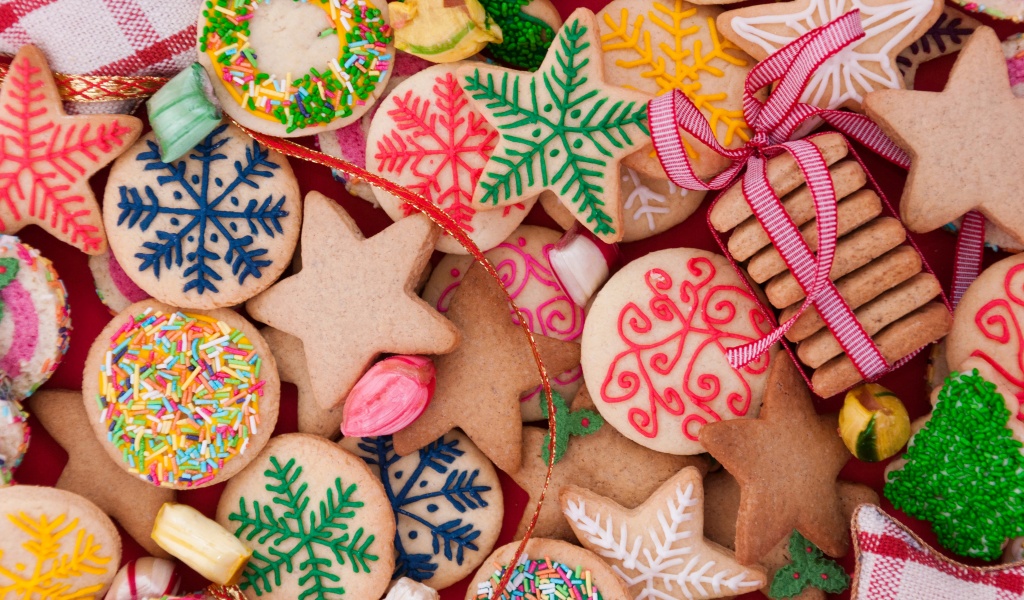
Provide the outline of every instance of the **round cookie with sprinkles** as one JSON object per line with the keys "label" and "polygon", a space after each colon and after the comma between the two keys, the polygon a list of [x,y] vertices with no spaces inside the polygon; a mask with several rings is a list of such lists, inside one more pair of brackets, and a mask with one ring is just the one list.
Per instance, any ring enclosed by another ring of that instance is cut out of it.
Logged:
{"label": "round cookie with sprinkles", "polygon": [[270,437],[278,418],[280,383],[275,360],[257,329],[242,317],[230,310],[180,311],[151,299],[128,306],[103,329],[90,349],[83,378],[83,397],[94,431],[113,460],[126,471],[158,486],[177,489],[205,487],[226,480],[245,467],[260,451]]}
{"label": "round cookie with sprinkles", "polygon": [[338,128],[356,120],[371,107],[383,91],[391,74],[394,54],[393,34],[384,0],[211,0],[206,2],[198,23],[199,60],[214,82],[214,90],[225,112],[239,123],[256,131],[282,137],[311,135]]}
{"label": "round cookie with sprinkles", "polygon": [[93,276],[95,289],[100,301],[115,315],[126,308],[131,304],[150,298],[150,295],[140,288],[126,273],[111,251],[99,255],[89,256],[89,267]]}
{"label": "round cookie with sprinkles", "polygon": [[12,482],[14,470],[19,466],[28,448],[30,437],[30,430],[27,420],[28,416],[17,399],[13,397],[10,378],[0,372],[0,487],[4,487]]}
{"label": "round cookie with sprinkles", "polygon": [[[516,564],[505,590],[498,598],[504,600],[531,598],[538,600],[627,600],[631,598],[624,583],[598,555],[577,546],[558,540],[534,538],[527,543],[525,550]],[[521,542],[515,541],[499,548],[485,561],[470,583],[465,596],[466,600],[489,600]]]}
{"label": "round cookie with sprinkles", "polygon": [[0,371],[10,376],[12,394],[15,399],[22,399],[32,394],[56,370],[68,348],[71,328],[70,311],[66,291],[51,262],[42,256],[39,251],[21,242],[16,236],[0,236]]}

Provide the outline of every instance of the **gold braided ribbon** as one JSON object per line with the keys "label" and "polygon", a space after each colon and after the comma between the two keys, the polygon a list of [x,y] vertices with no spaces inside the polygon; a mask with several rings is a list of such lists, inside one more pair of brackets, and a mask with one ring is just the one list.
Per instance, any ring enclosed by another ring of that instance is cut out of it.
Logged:
{"label": "gold braided ribbon", "polygon": [[[149,97],[167,82],[168,78],[144,76],[107,76],[73,75],[53,73],[62,100],[80,103],[106,102],[124,100],[140,100]],[[5,77],[9,69],[9,65],[0,65],[0,81]]]}

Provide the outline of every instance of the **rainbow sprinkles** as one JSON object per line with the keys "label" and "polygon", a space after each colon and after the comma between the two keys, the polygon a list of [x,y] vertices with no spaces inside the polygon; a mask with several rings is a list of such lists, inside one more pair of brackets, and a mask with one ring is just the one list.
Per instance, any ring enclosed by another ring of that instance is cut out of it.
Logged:
{"label": "rainbow sprinkles", "polygon": [[122,325],[111,338],[99,376],[99,392],[96,399],[108,438],[117,448],[129,470],[154,484],[192,487],[209,483],[228,461],[245,452],[250,436],[256,435],[259,425],[259,404],[265,381],[259,378],[262,360],[244,333],[221,321],[201,315],[178,312],[168,314],[150,308]]}
{"label": "rainbow sprinkles", "polygon": [[[208,0],[203,12],[205,23],[200,40],[200,50],[208,55],[222,83],[240,105],[253,115],[285,125],[289,133],[299,129],[327,124],[336,119],[352,116],[356,107],[365,106],[378,85],[386,81],[393,57],[388,48],[393,38],[393,31],[378,8],[369,0],[308,0],[309,4],[321,7],[334,26],[321,32],[320,36],[339,35],[339,56],[319,69],[315,67],[295,78],[289,72],[283,78],[259,71],[257,51],[249,45],[249,23],[261,4],[269,4],[269,0]],[[296,2],[300,0],[276,0]]]}
{"label": "rainbow sprinkles", "polygon": [[[507,585],[499,597],[502,600],[602,600],[602,595],[593,582],[591,571],[579,567],[573,569],[564,564],[549,559],[537,560],[530,559],[524,554],[514,569]],[[489,579],[478,584],[476,600],[488,600],[492,597],[494,586],[498,585],[505,569],[501,566]]]}

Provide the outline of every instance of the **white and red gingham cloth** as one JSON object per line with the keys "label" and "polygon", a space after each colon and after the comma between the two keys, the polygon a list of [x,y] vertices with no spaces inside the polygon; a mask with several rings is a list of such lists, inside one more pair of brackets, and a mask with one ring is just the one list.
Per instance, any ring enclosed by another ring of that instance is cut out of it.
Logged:
{"label": "white and red gingham cloth", "polygon": [[851,600],[1018,600],[1024,597],[1024,564],[1009,565],[981,568],[967,567],[949,560],[922,543],[905,528],[874,505],[862,505],[854,515],[854,533],[858,550],[858,569],[851,593]]}
{"label": "white and red gingham cloth", "polygon": [[[71,74],[108,75],[143,75],[172,76],[196,60],[196,26],[203,0],[0,0],[0,54],[14,55],[24,44],[33,44],[41,48],[54,71]],[[131,103],[114,102],[75,106],[89,111],[118,112],[131,109]]]}

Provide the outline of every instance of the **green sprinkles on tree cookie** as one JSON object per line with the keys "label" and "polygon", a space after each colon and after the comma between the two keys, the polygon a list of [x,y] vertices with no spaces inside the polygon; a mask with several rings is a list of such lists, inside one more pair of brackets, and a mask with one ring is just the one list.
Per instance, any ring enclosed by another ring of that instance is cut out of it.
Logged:
{"label": "green sprinkles on tree cookie", "polygon": [[475,190],[473,201],[484,209],[502,207],[550,189],[580,222],[607,243],[622,239],[622,202],[619,196],[619,162],[648,142],[646,105],[649,95],[608,85],[603,81],[598,34],[594,13],[582,8],[572,14],[558,34],[536,74],[483,65],[464,66],[457,72],[464,89],[490,124],[502,135]]}
{"label": "green sprinkles on tree cookie", "polygon": [[837,594],[849,587],[850,579],[846,572],[834,561],[825,556],[823,552],[794,529],[790,539],[788,548],[791,562],[778,570],[773,577],[769,591],[769,596],[774,599],[793,597],[801,593],[809,586],[831,594]]}
{"label": "green sprinkles on tree cookie", "polygon": [[1001,555],[1003,543],[1009,538],[1024,535],[1024,457],[1021,453],[1022,444],[1013,438],[1007,424],[1011,415],[995,385],[985,380],[976,369],[971,373],[953,373],[945,381],[933,413],[923,429],[914,436],[906,454],[906,466],[890,474],[884,493],[894,506],[912,516],[931,522],[941,544],[956,554],[993,561]]}
{"label": "green sprinkles on tree cookie", "polygon": [[522,10],[532,3],[543,0],[481,0],[481,4],[502,30],[505,41],[499,44],[490,44],[484,52],[496,60],[515,67],[532,71],[540,67],[551,44],[555,37],[555,32],[551,25],[537,17],[527,13]]}

